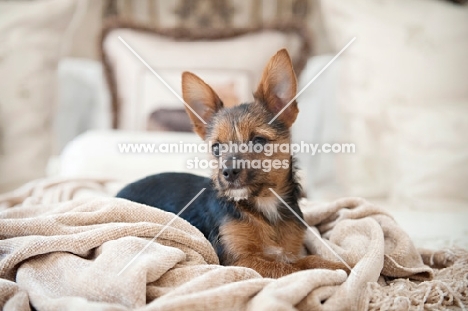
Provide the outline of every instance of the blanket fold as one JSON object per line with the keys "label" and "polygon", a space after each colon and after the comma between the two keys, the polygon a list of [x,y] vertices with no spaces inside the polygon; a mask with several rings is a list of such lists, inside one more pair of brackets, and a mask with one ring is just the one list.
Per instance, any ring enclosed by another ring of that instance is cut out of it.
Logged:
{"label": "blanket fold", "polygon": [[305,245],[308,251],[336,261],[338,255],[354,268],[348,277],[344,271],[316,270],[301,271],[276,280],[263,278],[254,270],[242,267],[222,267],[211,245],[198,230],[179,217],[166,226],[176,215],[147,206],[112,197],[118,183],[104,180],[76,179],[72,180],[45,180],[32,183],[12,193],[0,196],[0,306],[5,310],[30,310],[30,305],[39,310],[132,310],[347,310],[386,309],[461,306],[467,302],[468,270],[468,252],[463,250],[429,251],[417,251],[407,234],[398,226],[389,213],[360,198],[344,198],[328,204],[317,204],[305,201],[301,203],[306,222],[312,227],[307,234]]}

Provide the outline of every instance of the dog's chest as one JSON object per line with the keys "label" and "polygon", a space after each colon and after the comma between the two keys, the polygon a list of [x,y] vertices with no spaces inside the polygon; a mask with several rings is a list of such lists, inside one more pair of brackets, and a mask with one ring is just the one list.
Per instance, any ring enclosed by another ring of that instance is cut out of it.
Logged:
{"label": "dog's chest", "polygon": [[247,214],[241,219],[226,221],[220,228],[220,240],[223,245],[225,256],[224,261],[228,262],[237,260],[240,256],[259,255],[275,260],[288,262],[292,262],[299,258],[303,247],[304,229],[292,221],[279,220],[273,225],[262,217],[251,214]]}
{"label": "dog's chest", "polygon": [[277,207],[278,201],[276,197],[259,197],[255,199],[255,208],[265,216],[270,222],[275,223],[279,221],[281,216],[280,215]]}

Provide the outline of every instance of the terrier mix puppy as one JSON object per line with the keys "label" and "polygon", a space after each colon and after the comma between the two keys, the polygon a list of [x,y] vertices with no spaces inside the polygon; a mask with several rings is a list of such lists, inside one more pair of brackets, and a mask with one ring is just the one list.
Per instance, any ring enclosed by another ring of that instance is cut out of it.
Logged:
{"label": "terrier mix puppy", "polygon": [[[277,278],[301,270],[318,268],[350,270],[343,264],[326,260],[316,255],[303,256],[303,243],[307,227],[268,189],[273,189],[299,216],[303,216],[298,204],[302,191],[298,182],[292,156],[287,152],[280,152],[276,149],[270,156],[254,152],[241,153],[231,150],[222,152],[219,144],[250,144],[254,146],[272,144],[290,144],[290,128],[298,115],[297,102],[287,105],[296,95],[297,83],[291,60],[285,48],[272,57],[264,70],[263,75],[254,96],[254,102],[227,108],[209,85],[192,73],[184,72],[182,76],[183,98],[192,109],[186,108],[196,133],[203,139],[212,143],[212,159],[218,162],[220,168],[214,170],[211,179],[184,173],[166,173],[150,176],[126,186],[117,196],[177,214],[203,188],[207,188],[180,216],[199,229],[212,244],[222,264],[249,267],[265,277]],[[276,161],[272,171],[237,165],[238,160],[246,161]],[[269,125],[270,120],[283,109],[282,113]],[[203,123],[196,114],[208,123]]]}

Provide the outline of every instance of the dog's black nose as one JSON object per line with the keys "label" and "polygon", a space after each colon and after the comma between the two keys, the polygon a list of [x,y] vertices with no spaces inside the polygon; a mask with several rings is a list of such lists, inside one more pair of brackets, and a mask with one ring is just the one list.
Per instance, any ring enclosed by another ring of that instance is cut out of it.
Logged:
{"label": "dog's black nose", "polygon": [[236,180],[241,170],[239,168],[227,167],[223,169],[222,173],[226,180],[232,182]]}

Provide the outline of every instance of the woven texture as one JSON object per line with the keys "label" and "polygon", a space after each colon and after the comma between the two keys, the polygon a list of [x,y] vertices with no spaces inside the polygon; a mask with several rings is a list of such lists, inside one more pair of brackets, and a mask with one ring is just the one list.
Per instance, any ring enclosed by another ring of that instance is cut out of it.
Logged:
{"label": "woven texture", "polygon": [[[376,309],[399,310],[431,308],[436,309],[467,303],[467,269],[468,251],[424,251],[421,256],[408,237],[385,211],[360,198],[344,198],[326,205],[302,202],[305,218],[315,232],[309,232],[306,242],[307,249],[324,257],[337,260],[325,243],[355,268],[348,278],[344,271],[316,270],[301,271],[277,280],[262,278],[254,271],[248,268],[219,266],[217,257],[211,245],[198,230],[179,217],[163,230],[175,215],[154,208],[110,197],[116,186],[107,180],[45,180],[29,184],[15,192],[0,197],[0,306],[5,310],[30,310],[30,305],[39,310],[126,310],[138,308],[145,310],[355,310]],[[140,252],[139,256],[119,275],[123,268]],[[323,237],[323,241],[317,238],[318,233]],[[148,244],[158,234],[158,238]]]}

